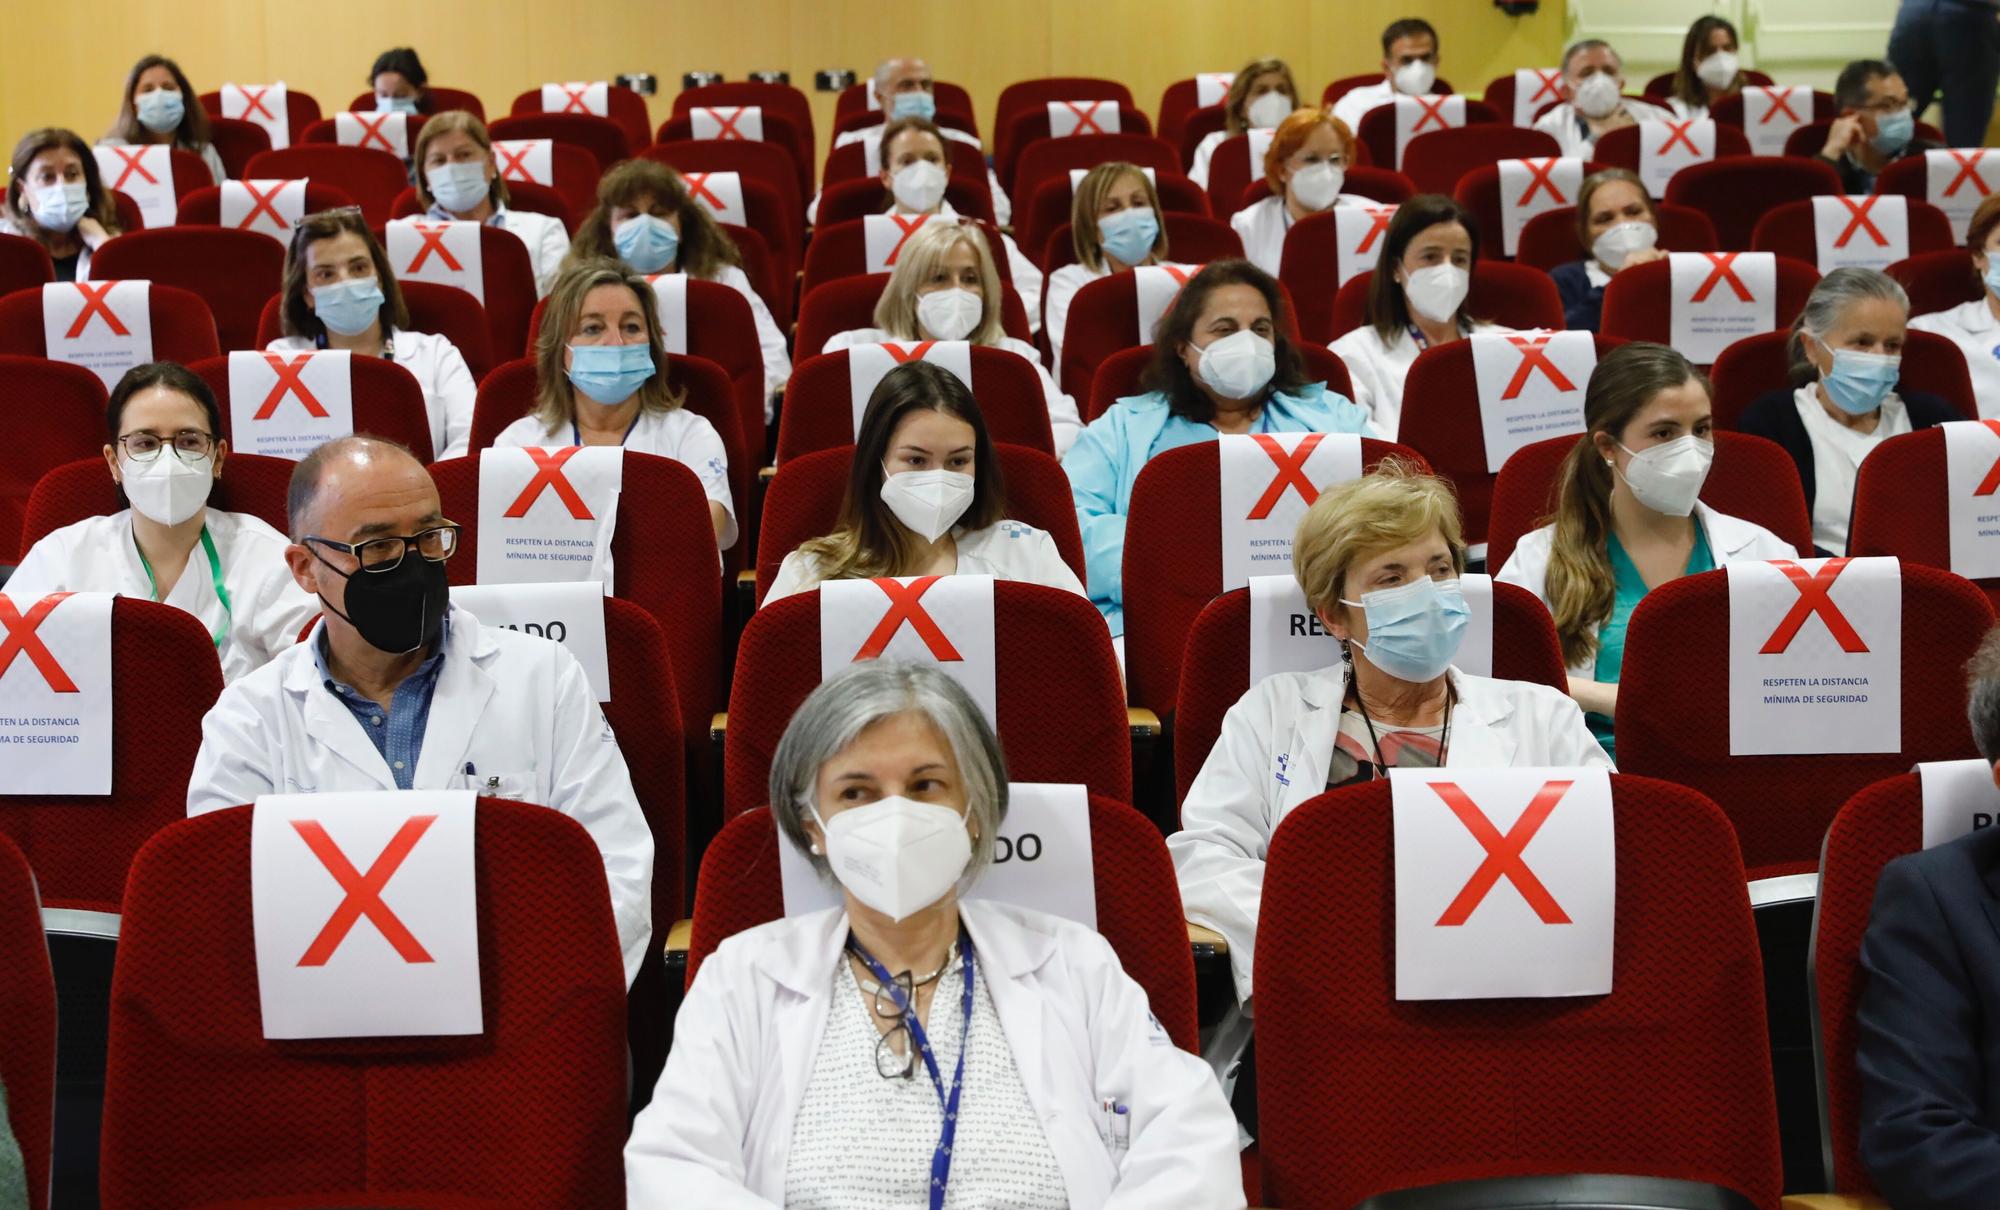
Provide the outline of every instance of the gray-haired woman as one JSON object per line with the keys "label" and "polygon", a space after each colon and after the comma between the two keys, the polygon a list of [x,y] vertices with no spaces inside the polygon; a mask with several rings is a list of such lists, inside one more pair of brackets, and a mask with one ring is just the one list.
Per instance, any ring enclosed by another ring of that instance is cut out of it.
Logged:
{"label": "gray-haired woman", "polygon": [[1782,444],[1796,462],[1812,515],[1813,541],[1823,555],[1845,553],[1858,466],[1886,438],[1964,417],[1944,400],[1925,394],[1899,395],[1896,390],[1909,316],[1909,299],[1901,286],[1881,271],[1850,267],[1833,270],[1819,281],[1793,328],[1791,388],[1768,392],[1743,413],[1737,428]]}
{"label": "gray-haired woman", "polygon": [[800,707],[775,754],[769,792],[782,836],[841,886],[844,906],[766,924],[726,940],[704,964],[677,1019],[674,1047],[651,1104],[638,1120],[625,1152],[630,1205],[845,1207],[1244,1206],[1233,1118],[1205,1063],[1174,1047],[1104,938],[1080,925],[1020,907],[961,897],[991,859],[995,834],[1006,812],[1006,769],[991,730],[965,690],[933,667],[878,661],[855,664],[825,681]]}

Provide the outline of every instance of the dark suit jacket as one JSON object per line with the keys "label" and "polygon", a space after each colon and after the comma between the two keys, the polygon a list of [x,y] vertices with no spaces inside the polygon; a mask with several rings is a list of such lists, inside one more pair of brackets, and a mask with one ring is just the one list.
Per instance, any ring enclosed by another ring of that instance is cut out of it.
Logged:
{"label": "dark suit jacket", "polygon": [[1558,266],[1549,272],[1557,287],[1565,315],[1567,329],[1599,331],[1605,287],[1592,285],[1587,274],[1585,261],[1581,260]]}
{"label": "dark suit jacket", "polygon": [[[1841,178],[1844,192],[1853,195],[1872,193],[1877,174],[1868,171],[1849,155],[1843,155],[1835,159],[1822,161],[1832,165]],[[1890,163],[1914,156],[1923,156],[1927,151],[1943,149],[1943,144],[1927,138],[1914,137],[1898,154],[1889,158]]]}
{"label": "dark suit jacket", "polygon": [[1950,844],[1899,858],[1884,868],[1859,958],[1866,980],[1857,1013],[1857,1066],[1862,1088],[1861,1153],[1878,1186],[1896,1210],[1989,1210],[2000,1203],[2000,827],[1987,827]]}

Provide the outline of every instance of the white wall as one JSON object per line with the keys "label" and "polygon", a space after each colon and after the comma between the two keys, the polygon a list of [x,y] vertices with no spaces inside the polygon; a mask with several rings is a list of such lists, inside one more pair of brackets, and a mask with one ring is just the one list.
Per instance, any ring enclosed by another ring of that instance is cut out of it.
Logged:
{"label": "white wall", "polygon": [[1852,59],[1884,55],[1894,14],[1894,0],[1726,0],[1716,3],[1700,0],[1571,0],[1568,15],[1568,38],[1602,37],[1618,48],[1626,61],[1628,86],[1636,90],[1651,76],[1675,68],[1686,29],[1696,17],[1712,11],[1729,19],[1739,29],[1744,63],[1788,84],[1808,84],[1828,91],[1841,66]]}

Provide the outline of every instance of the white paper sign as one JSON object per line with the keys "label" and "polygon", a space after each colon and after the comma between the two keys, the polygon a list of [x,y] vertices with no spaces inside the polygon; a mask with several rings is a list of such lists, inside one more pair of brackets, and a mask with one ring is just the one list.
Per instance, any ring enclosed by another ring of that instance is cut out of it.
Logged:
{"label": "white paper sign", "polygon": [[1949,540],[1951,571],[1972,580],[2000,577],[2000,420],[1950,422],[1942,425],[1946,448]]}
{"label": "white paper sign", "polygon": [[870,274],[887,272],[893,269],[904,247],[913,235],[933,221],[945,222],[941,215],[926,215],[872,214],[864,217],[864,272]]}
{"label": "white paper sign", "polygon": [[[1097,928],[1094,872],[1087,788],[1080,784],[1010,783],[1008,811],[996,834],[994,860],[967,892],[964,898],[1012,904],[1074,920],[1093,930]],[[795,916],[842,905],[843,898],[834,879],[820,877],[805,855],[781,834],[778,846],[785,915]]]}
{"label": "white paper sign", "polygon": [[1812,197],[1817,261],[1821,274],[1843,267],[1880,269],[1910,256],[1908,198],[1899,194],[1877,194],[1858,197],[1824,195]]}
{"label": "white paper sign", "polygon": [[933,664],[963,686],[991,722],[997,723],[997,702],[993,576],[959,575],[826,581],[820,587],[821,675],[823,679],[858,660],[882,658]]}
{"label": "white paper sign", "polygon": [[451,601],[467,609],[485,626],[509,629],[561,643],[578,659],[599,702],[611,700],[603,586],[597,580],[586,581],[457,585],[450,588]]}
{"label": "white paper sign", "polygon": [[1452,662],[1452,666],[1469,675],[1492,677],[1494,638],[1493,580],[1489,574],[1465,573],[1458,578],[1468,609],[1468,624],[1458,653]]}
{"label": "white paper sign", "polygon": [[1578,157],[1528,159],[1502,159],[1498,163],[1504,253],[1510,257],[1517,252],[1521,232],[1530,219],[1549,210],[1576,206],[1585,162]]}
{"label": "white paper sign", "polygon": [[1560,90],[1562,71],[1560,67],[1550,68],[1521,68],[1514,71],[1514,99],[1512,123],[1519,127],[1532,128],[1540,107],[1564,100]]}
{"label": "white paper sign", "polygon": [[1253,576],[1290,573],[1293,537],[1300,520],[1326,487],[1359,478],[1362,473],[1361,439],[1355,434],[1291,433],[1225,434],[1219,438],[1221,524],[1223,592],[1242,586]]}
{"label": "white paper sign", "polygon": [[608,116],[608,84],[603,81],[588,82],[545,83],[542,87],[542,110],[547,113],[569,113],[586,114],[604,117]]}
{"label": "white paper sign", "polygon": [[706,205],[719,222],[740,226],[748,224],[740,174],[736,172],[684,172],[683,179],[692,197]]}
{"label": "white paper sign", "polygon": [[177,210],[170,147],[164,143],[142,146],[100,146],[93,148],[104,189],[125,192],[137,204],[146,230],[174,225]]}
{"label": "white paper sign", "polygon": [[1065,137],[1082,134],[1120,133],[1120,105],[1114,100],[1088,100],[1084,101],[1052,101],[1045,104],[1050,137]]}
{"label": "white paper sign", "polygon": [[919,360],[930,362],[950,371],[971,390],[973,385],[969,342],[963,341],[927,341],[852,346],[848,351],[851,407],[855,433],[857,437],[868,402],[882,379],[898,365]]}
{"label": "white paper sign", "polygon": [[1730,649],[1730,755],[1898,752],[1901,748],[1901,591],[1899,563],[1892,557],[1735,562],[1728,565]]}
{"label": "white paper sign", "polygon": [[553,139],[496,140],[493,145],[497,165],[502,178],[511,181],[522,181],[549,187],[554,187],[553,156]]}
{"label": "white paper sign", "polygon": [[271,1039],[476,1034],[483,1029],[478,950],[478,910],[474,848],[476,798],[472,790],[263,795],[253,807],[251,842],[252,918],[264,1036]]}
{"label": "white paper sign", "polygon": [[112,593],[57,593],[37,598],[0,593],[0,795],[105,795],[113,792],[113,687],[111,647]]}
{"label": "white paper sign", "polygon": [[1927,200],[1945,212],[1953,227],[1955,238],[1961,242],[1966,238],[1970,220],[1979,205],[2000,181],[2000,158],[1988,163],[1991,153],[1989,149],[1949,148],[1925,151]]}
{"label": "white paper sign", "polygon": [[1338,278],[1335,288],[1364,273],[1371,272],[1379,261],[1381,243],[1397,210],[1395,205],[1342,205],[1335,206]]}
{"label": "white paper sign", "polygon": [[88,368],[100,378],[109,392],[131,367],[154,360],[150,315],[150,282],[137,281],[52,283],[42,286],[43,331],[47,358]]}
{"label": "white paper sign", "polygon": [[1250,179],[1254,181],[1264,178],[1263,165],[1268,149],[1275,136],[1275,128],[1252,127],[1245,132],[1246,148]]}
{"label": "white paper sign", "polygon": [[1776,256],[1767,252],[1684,253],[1670,253],[1670,343],[1696,364],[1712,365],[1727,346],[1744,337],[1776,329]]}
{"label": "white paper sign", "polygon": [[482,224],[470,221],[439,221],[413,217],[393,220],[385,228],[386,252],[399,280],[416,281],[456,287],[485,303],[481,238]]}
{"label": "white paper sign", "polygon": [[713,107],[693,107],[689,112],[691,134],[698,140],[713,140],[730,139],[748,141],[764,141],[763,108],[759,106],[717,106]]}
{"label": "white paper sign", "polygon": [[1744,130],[1753,154],[1759,156],[1781,156],[1792,132],[1813,122],[1813,90],[1807,86],[1772,86],[1750,85],[1742,90]]}
{"label": "white paper sign", "polygon": [[1711,119],[1647,120],[1639,123],[1639,174],[1650,196],[1657,198],[1664,196],[1668,182],[1681,169],[1691,164],[1711,161],[1716,158],[1716,125]]}
{"label": "white paper sign", "polygon": [[[1086,169],[1069,169],[1068,174],[1073,197],[1076,190],[1090,170]],[[1157,179],[1156,170],[1148,165],[1139,169],[1149,182],[1157,186]]]}
{"label": "white paper sign", "polygon": [[407,114],[395,111],[364,113],[342,112],[335,114],[335,131],[337,144],[385,151],[407,161],[411,156]]}
{"label": "white paper sign", "polygon": [[1412,139],[1426,133],[1465,126],[1465,97],[1458,95],[1436,96],[1410,96],[1399,94],[1393,100],[1395,115],[1395,169],[1401,170],[1407,145]]}
{"label": "white paper sign", "polygon": [[481,452],[479,470],[479,533],[476,581],[482,583],[538,583],[592,580],[610,588],[610,552],[622,486],[623,448],[570,446],[561,448],[493,448]]}
{"label": "white paper sign", "polygon": [[1483,437],[1489,471],[1497,474],[1507,458],[1523,447],[1545,439],[1586,432],[1583,416],[1584,393],[1597,361],[1594,335],[1587,330],[1514,334],[1478,333],[1471,337]]}
{"label": "white paper sign", "polygon": [[280,81],[267,85],[225,83],[220,90],[221,107],[225,117],[250,121],[264,128],[269,136],[273,150],[290,146],[287,91],[285,83]]}
{"label": "white paper sign", "polygon": [[1397,1000],[1421,1000],[1604,995],[1612,991],[1616,885],[1613,807],[1607,771],[1601,768],[1444,769],[1390,770],[1394,844]]}
{"label": "white paper sign", "polygon": [[688,326],[687,307],[687,276],[681,272],[644,275],[654,291],[662,332],[662,345],[669,354],[686,354]]}
{"label": "white paper sign", "polygon": [[237,350],[228,354],[232,450],[298,460],[328,440],[354,434],[350,352],[343,350],[290,353]]}
{"label": "white paper sign", "polygon": [[219,188],[219,226],[256,231],[288,244],[295,225],[305,212],[306,179],[226,181]]}
{"label": "white paper sign", "polygon": [[2000,787],[1996,787],[1993,766],[1982,758],[1916,764],[1922,798],[1922,847],[1927,849],[1956,840],[1981,828],[1992,826],[2000,816]]}
{"label": "white paper sign", "polygon": [[1234,81],[1234,72],[1210,72],[1197,74],[1194,78],[1196,86],[1196,107],[1207,107],[1223,103]]}
{"label": "white paper sign", "polygon": [[[1295,575],[1253,575],[1248,581],[1250,610],[1249,683],[1253,685],[1276,673],[1315,671],[1341,662],[1340,645],[1311,608]],[[1489,575],[1467,573],[1458,578],[1469,609],[1468,628],[1452,666],[1469,675],[1491,676],[1493,645],[1492,579]]]}
{"label": "white paper sign", "polygon": [[1136,302],[1137,344],[1152,345],[1155,328],[1187,282],[1202,266],[1198,264],[1173,263],[1138,267],[1133,270]]}

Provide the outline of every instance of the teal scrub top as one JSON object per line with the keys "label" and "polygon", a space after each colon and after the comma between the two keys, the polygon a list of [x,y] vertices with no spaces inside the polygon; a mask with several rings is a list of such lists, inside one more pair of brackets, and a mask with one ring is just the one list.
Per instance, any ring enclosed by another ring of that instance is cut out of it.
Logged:
{"label": "teal scrub top", "polygon": [[[1607,537],[1607,551],[1615,579],[1615,598],[1610,616],[1600,630],[1594,678],[1599,683],[1619,682],[1627,626],[1632,612],[1648,592],[1643,578],[1614,533]],[[1683,574],[1688,575],[1714,570],[1716,566],[1704,527],[1697,522],[1695,542]],[[1612,718],[1596,713],[1586,713],[1586,722],[1608,755],[1616,758]]]}

